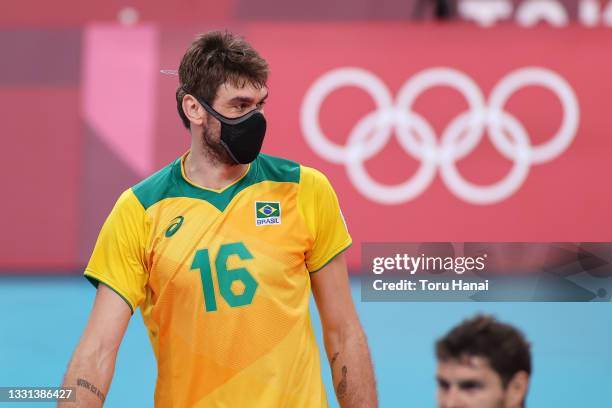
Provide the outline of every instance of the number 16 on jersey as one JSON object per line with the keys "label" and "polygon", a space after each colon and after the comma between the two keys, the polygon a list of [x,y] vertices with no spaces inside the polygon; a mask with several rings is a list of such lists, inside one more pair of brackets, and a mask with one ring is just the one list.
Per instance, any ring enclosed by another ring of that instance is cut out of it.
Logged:
{"label": "number 16 on jersey", "polygon": [[[227,269],[227,262],[229,257],[233,255],[237,256],[242,260],[249,260],[254,258],[242,242],[237,242],[221,245],[215,259],[215,266],[219,290],[220,294],[230,307],[236,307],[251,304],[258,286],[258,283],[246,268]],[[210,312],[217,311],[217,304],[212,275],[209,249],[199,249],[195,255],[191,267],[192,270],[199,270],[201,279],[205,304],[205,311]],[[237,296],[232,289],[232,285],[234,281],[240,281],[244,284],[244,289],[242,293]]]}

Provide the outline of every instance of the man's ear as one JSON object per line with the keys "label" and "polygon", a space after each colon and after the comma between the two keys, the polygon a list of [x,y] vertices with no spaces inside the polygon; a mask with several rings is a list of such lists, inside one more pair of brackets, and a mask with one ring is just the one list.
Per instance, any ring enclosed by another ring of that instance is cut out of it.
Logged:
{"label": "man's ear", "polygon": [[529,382],[529,374],[524,371],[520,371],[515,374],[508,384],[506,388],[506,408],[519,408],[523,407],[523,403],[526,399]]}
{"label": "man's ear", "polygon": [[202,126],[206,117],[206,112],[197,100],[191,94],[187,94],[183,96],[182,103],[182,109],[186,116],[192,124]]}

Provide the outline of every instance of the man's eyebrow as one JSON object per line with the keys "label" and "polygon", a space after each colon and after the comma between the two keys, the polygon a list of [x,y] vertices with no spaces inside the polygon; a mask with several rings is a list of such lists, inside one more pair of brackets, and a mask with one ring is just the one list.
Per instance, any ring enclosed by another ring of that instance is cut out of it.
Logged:
{"label": "man's eyebrow", "polygon": [[484,385],[483,381],[472,379],[471,380],[467,380],[459,381],[459,388],[463,389],[467,389],[482,388]]}
{"label": "man's eyebrow", "polygon": [[[238,103],[252,103],[254,100],[254,98],[247,96],[235,96],[234,98],[230,99],[229,104]],[[267,92],[266,95],[258,102],[260,103],[265,101],[268,96]]]}

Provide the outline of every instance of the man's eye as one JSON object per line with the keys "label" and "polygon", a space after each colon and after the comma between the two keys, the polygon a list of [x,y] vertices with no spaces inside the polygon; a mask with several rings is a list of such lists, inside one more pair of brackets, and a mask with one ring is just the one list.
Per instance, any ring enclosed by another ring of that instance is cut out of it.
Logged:
{"label": "man's eye", "polygon": [[459,384],[459,388],[466,391],[475,390],[483,388],[483,384],[481,382],[477,381],[464,381],[466,382],[462,382]]}
{"label": "man's eye", "polygon": [[450,387],[450,383],[444,380],[438,379],[438,387],[445,391],[449,389]]}
{"label": "man's eye", "polygon": [[265,106],[265,102],[261,102],[257,104],[257,109],[261,109]]}

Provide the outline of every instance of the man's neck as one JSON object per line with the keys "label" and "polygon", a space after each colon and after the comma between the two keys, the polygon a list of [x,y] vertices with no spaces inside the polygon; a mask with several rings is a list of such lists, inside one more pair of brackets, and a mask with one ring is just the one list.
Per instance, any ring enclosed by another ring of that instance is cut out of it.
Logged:
{"label": "man's neck", "polygon": [[245,174],[248,168],[248,164],[243,164],[229,165],[213,160],[208,156],[207,152],[194,146],[193,145],[185,160],[184,167],[185,174],[188,179],[195,184],[210,189],[218,190],[226,187],[234,182]]}

